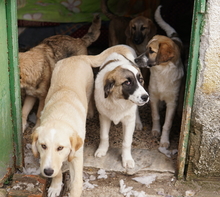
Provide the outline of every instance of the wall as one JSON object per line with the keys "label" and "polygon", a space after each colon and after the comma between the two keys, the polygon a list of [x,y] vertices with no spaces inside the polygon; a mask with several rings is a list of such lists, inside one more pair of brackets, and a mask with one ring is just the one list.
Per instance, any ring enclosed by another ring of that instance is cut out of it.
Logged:
{"label": "wall", "polygon": [[189,171],[198,177],[203,177],[208,175],[213,177],[220,176],[220,0],[208,0],[206,13],[204,17],[204,22],[201,35],[199,62],[198,66],[196,90],[195,91],[193,109],[191,122],[189,154]]}

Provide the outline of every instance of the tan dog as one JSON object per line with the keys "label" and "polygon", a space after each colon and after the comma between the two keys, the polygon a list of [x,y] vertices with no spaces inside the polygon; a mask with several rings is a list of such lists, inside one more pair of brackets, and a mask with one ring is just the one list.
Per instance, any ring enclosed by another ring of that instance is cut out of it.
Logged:
{"label": "tan dog", "polygon": [[130,46],[136,51],[137,55],[141,54],[146,50],[146,46],[148,42],[156,33],[156,27],[152,21],[150,19],[143,16],[139,16],[133,19],[128,17],[117,16],[110,11],[107,6],[108,0],[102,0],[101,5],[102,12],[111,20],[109,26],[109,46],[113,46],[119,44],[126,44]]}
{"label": "tan dog", "polygon": [[[149,87],[150,99],[152,114],[153,127],[152,128],[152,134],[155,136],[159,136],[161,133],[160,119],[159,110],[159,101],[165,101],[166,105],[166,112],[165,121],[162,130],[162,134],[160,140],[160,146],[166,149],[170,146],[169,137],[170,131],[172,124],[177,105],[180,88],[184,73],[183,65],[181,59],[181,49],[180,47],[182,44],[181,40],[176,36],[177,34],[175,30],[170,26],[161,18],[160,11],[160,5],[155,13],[155,19],[160,26],[166,31],[168,37],[164,36],[157,35],[152,38],[149,42],[147,46],[147,51],[142,55],[136,58],[135,62],[141,67],[149,67],[151,73]],[[161,148],[158,150],[162,150]]]}
{"label": "tan dog", "polygon": [[48,196],[53,197],[59,196],[62,185],[62,175],[61,166],[64,161],[68,160],[69,164],[71,184],[70,185],[70,197],[80,197],[82,190],[83,178],[82,180],[83,168],[83,145],[85,136],[86,120],[88,109],[88,105],[93,89],[94,80],[93,76],[92,67],[99,67],[112,53],[116,54],[120,54],[132,61],[134,61],[135,53],[130,47],[123,45],[119,45],[107,49],[100,54],[95,56],[85,56],[87,55],[74,56],[61,60],[57,63],[52,76],[50,89],[49,90],[45,102],[45,106],[42,112],[40,120],[40,126],[36,128],[32,136],[32,150],[34,155],[36,156],[40,153],[40,167],[42,175],[52,179],[52,182],[48,192]]}
{"label": "tan dog", "polygon": [[22,89],[25,93],[25,98],[23,103],[22,112],[22,128],[23,133],[27,125],[27,119],[28,115],[33,107],[36,99],[39,99],[39,104],[37,114],[37,121],[36,125],[39,125],[39,120],[40,114],[43,108],[46,95],[50,85],[51,75],[53,70],[55,66],[55,63],[64,58],[75,55],[80,55],[87,54],[87,47],[91,45],[95,41],[96,41],[100,34],[101,21],[98,15],[94,17],[93,22],[88,31],[82,38],[73,38],[69,36],[65,35],[56,35],[45,39],[37,46],[24,53],[19,53],[20,80],[20,84]]}

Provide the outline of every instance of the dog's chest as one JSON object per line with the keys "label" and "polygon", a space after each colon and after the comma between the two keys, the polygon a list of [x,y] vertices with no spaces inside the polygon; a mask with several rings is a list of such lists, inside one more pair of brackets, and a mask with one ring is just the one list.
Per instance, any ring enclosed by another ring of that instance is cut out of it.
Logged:
{"label": "dog's chest", "polygon": [[149,90],[151,94],[156,94],[159,98],[160,100],[164,100],[164,95],[169,96],[167,95],[173,96],[177,93],[181,82],[181,78],[179,73],[179,69],[176,67],[171,66],[163,68],[165,67],[163,66],[156,66],[150,69],[151,73],[150,79]]}
{"label": "dog's chest", "polygon": [[112,102],[113,101],[108,101],[108,99],[104,99],[103,102],[99,102],[99,103],[97,106],[99,113],[104,115],[106,116],[116,125],[120,122],[126,118],[129,118],[135,116],[137,106],[129,101],[123,99]]}

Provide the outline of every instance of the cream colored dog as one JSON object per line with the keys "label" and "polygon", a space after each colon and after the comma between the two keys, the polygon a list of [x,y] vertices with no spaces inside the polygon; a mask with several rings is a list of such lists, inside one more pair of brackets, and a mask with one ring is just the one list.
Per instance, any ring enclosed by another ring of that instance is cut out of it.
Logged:
{"label": "cream colored dog", "polygon": [[53,197],[59,196],[62,186],[62,174],[61,167],[64,161],[68,161],[71,181],[70,188],[70,197],[78,197],[81,195],[83,182],[82,176],[83,170],[83,145],[85,136],[86,120],[88,109],[88,105],[93,89],[94,80],[93,77],[92,67],[99,67],[111,53],[118,53],[133,61],[135,53],[130,47],[123,45],[119,45],[110,48],[95,56],[88,56],[84,55],[78,56],[74,56],[61,60],[57,63],[52,75],[51,85],[45,101],[45,105],[40,118],[40,126],[36,128],[32,136],[32,150],[34,155],[36,156],[40,153],[40,167],[42,175],[49,178],[52,178],[52,182],[48,192],[48,196]]}

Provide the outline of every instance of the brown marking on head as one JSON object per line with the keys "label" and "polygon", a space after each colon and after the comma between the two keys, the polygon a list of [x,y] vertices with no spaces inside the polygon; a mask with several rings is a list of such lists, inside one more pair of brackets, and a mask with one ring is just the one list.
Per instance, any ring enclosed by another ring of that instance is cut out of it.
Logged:
{"label": "brown marking on head", "polygon": [[[135,78],[134,73],[127,69],[126,69],[119,66],[113,70],[107,73],[104,78],[103,80],[104,84],[104,93],[105,98],[111,96],[117,99],[128,99],[129,95],[133,94],[137,87],[137,82]],[[141,77],[139,78],[142,78],[140,71],[139,73]]]}

